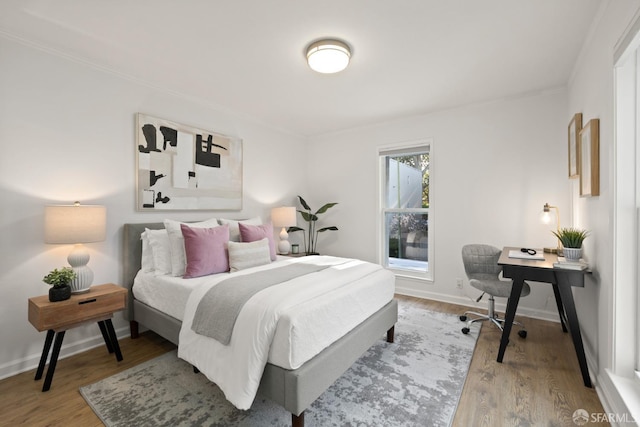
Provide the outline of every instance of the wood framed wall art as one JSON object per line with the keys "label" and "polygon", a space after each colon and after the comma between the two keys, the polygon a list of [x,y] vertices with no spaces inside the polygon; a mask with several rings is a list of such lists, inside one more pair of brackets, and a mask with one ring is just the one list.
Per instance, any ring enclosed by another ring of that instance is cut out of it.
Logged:
{"label": "wood framed wall art", "polygon": [[599,196],[599,119],[591,119],[581,130],[579,136],[579,151],[580,155],[579,159],[580,191],[580,197]]}
{"label": "wood framed wall art", "polygon": [[197,128],[138,113],[136,134],[137,172],[137,211],[177,210],[242,210],[242,187],[243,181],[242,158],[242,143],[241,139]]}
{"label": "wood framed wall art", "polygon": [[569,178],[577,178],[579,175],[579,165],[578,142],[579,135],[582,128],[582,113],[576,113],[571,120],[568,127],[568,174]]}

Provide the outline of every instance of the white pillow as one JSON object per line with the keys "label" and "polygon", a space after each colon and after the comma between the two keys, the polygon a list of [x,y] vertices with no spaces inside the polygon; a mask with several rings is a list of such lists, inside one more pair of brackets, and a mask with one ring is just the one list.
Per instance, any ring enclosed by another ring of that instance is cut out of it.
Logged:
{"label": "white pillow", "polygon": [[217,219],[213,218],[208,220],[196,223],[188,223],[167,219],[164,220],[165,229],[166,229],[169,237],[170,247],[171,269],[170,274],[173,276],[182,276],[185,274],[186,262],[186,255],[184,245],[184,239],[180,225],[184,224],[192,228],[213,228],[219,225]]}
{"label": "white pillow", "polygon": [[268,238],[257,241],[248,243],[240,242],[235,242],[229,241],[228,246],[230,272],[234,272],[252,267],[268,264],[271,262],[269,243]]}
{"label": "white pillow", "polygon": [[151,272],[155,269],[154,265],[153,252],[149,240],[147,233],[151,230],[145,228],[145,232],[141,233],[140,237],[142,242],[141,263],[141,271],[146,272]]}
{"label": "white pillow", "polygon": [[171,273],[171,265],[170,246],[169,237],[167,231],[163,229],[159,230],[154,230],[146,229],[145,233],[152,251],[153,256],[154,272],[157,275],[165,275]]}
{"label": "white pillow", "polygon": [[220,225],[229,224],[229,230],[230,236],[229,241],[237,242],[241,242],[239,227],[239,222],[249,225],[262,225],[262,221],[260,217],[257,217],[249,219],[243,220],[220,219],[218,220]]}

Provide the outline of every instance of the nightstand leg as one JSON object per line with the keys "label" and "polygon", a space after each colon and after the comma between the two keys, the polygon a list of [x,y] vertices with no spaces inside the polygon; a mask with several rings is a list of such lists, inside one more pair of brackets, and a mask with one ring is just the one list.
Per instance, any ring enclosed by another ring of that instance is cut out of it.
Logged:
{"label": "nightstand leg", "polygon": [[111,353],[110,354],[114,352],[112,344],[111,339],[108,334],[108,332],[106,327],[104,321],[99,321],[98,324],[109,353]]}
{"label": "nightstand leg", "polygon": [[122,361],[123,359],[121,352],[116,334],[114,328],[112,324],[111,319],[108,319],[103,322],[105,322],[109,337],[113,347],[113,349],[115,352],[117,361]]}
{"label": "nightstand leg", "polygon": [[47,333],[44,346],[39,364],[35,376],[34,380],[40,380],[42,377],[48,356],[55,333],[53,330],[48,330]]}
{"label": "nightstand leg", "polygon": [[49,390],[51,385],[52,380],[55,370],[59,354],[65,333],[65,331],[61,331],[56,334],[56,336],[50,361],[42,391],[44,392]]}

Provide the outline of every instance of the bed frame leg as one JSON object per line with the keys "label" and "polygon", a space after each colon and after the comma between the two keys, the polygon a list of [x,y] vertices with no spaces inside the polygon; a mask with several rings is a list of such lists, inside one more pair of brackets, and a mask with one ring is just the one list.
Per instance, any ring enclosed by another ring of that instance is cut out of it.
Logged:
{"label": "bed frame leg", "polygon": [[296,415],[292,413],[292,427],[304,427],[304,410],[303,412],[296,416]]}
{"label": "bed frame leg", "polygon": [[131,320],[130,323],[130,335],[132,339],[137,339],[139,336],[139,325],[137,321]]}
{"label": "bed frame leg", "polygon": [[387,332],[387,342],[392,343],[394,343],[394,334],[395,326],[394,324]]}

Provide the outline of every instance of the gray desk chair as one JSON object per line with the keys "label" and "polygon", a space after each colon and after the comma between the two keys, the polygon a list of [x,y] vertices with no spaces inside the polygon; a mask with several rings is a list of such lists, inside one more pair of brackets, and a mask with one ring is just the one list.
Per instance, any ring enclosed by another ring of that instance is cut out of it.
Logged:
{"label": "gray desk chair", "polygon": [[[489,320],[501,330],[503,329],[504,319],[499,319],[495,311],[495,297],[509,298],[512,286],[512,280],[500,279],[499,276],[503,268],[497,263],[501,253],[501,250],[492,246],[480,244],[465,245],[462,249],[462,257],[465,271],[470,281],[470,285],[484,293],[475,302],[479,302],[486,292],[489,296],[488,314],[483,314],[471,311],[466,312],[460,316],[460,321],[467,321],[469,315],[479,316],[468,321],[466,327],[462,328],[462,332],[465,334],[469,333],[471,324],[475,322]],[[519,337],[526,338],[527,333],[522,324],[514,321],[514,325],[518,325],[522,328],[518,333]],[[525,282],[523,286],[521,296],[527,296],[530,292],[530,286]]]}

